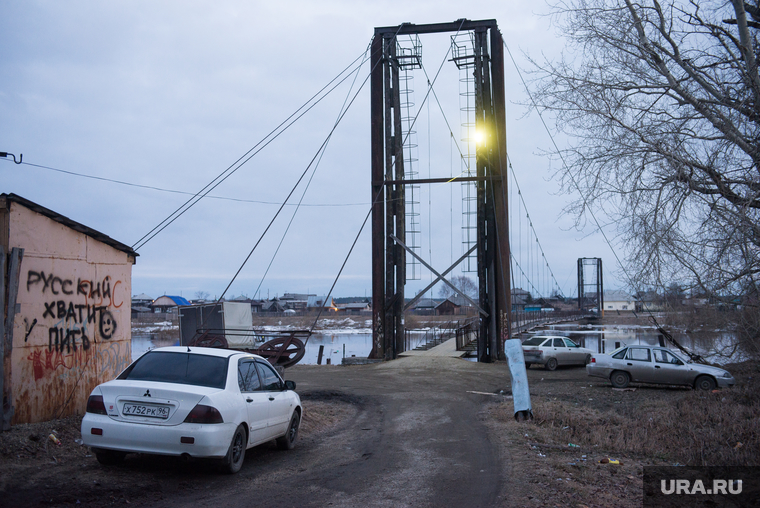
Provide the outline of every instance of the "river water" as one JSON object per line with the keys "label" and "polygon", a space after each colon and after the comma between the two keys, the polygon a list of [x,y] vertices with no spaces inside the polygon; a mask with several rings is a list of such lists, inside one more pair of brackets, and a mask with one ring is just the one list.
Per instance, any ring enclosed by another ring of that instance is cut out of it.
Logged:
{"label": "river water", "polygon": [[[304,358],[298,364],[317,364],[320,346],[324,346],[322,364],[326,364],[328,358],[332,364],[340,364],[344,356],[367,357],[372,347],[372,334],[362,330],[337,330],[326,333],[316,333],[311,336],[306,344],[306,350]],[[158,347],[179,345],[179,338],[159,338],[156,334],[132,333],[132,358],[135,359],[148,350]]]}

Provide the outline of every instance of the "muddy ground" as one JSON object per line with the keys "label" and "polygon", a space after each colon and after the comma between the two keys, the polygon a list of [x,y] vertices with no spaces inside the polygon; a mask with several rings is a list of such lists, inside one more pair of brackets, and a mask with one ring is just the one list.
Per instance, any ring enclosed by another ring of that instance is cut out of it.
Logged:
{"label": "muddy ground", "polygon": [[[587,377],[584,368],[566,368],[551,372],[534,367],[528,370],[534,421],[517,423],[512,416],[512,401],[499,392],[510,393],[506,364],[478,364],[461,360],[408,358],[371,366],[297,366],[286,371],[286,378],[297,380],[305,415],[296,449],[281,453],[272,443],[249,450],[241,473],[231,476],[221,474],[214,463],[135,455],[116,467],[102,467],[85,447],[79,445],[79,417],[37,424],[19,425],[0,435],[0,506],[214,506],[221,502],[229,506],[267,505],[274,506],[520,506],[641,507],[644,465],[699,464],[700,459],[711,465],[756,465],[758,454],[758,371],[755,365],[730,366],[740,386],[712,394],[681,388],[635,386],[635,390],[617,391],[603,380]],[[734,426],[713,419],[713,414],[745,422]],[[56,445],[48,436],[53,432],[62,444]]]}

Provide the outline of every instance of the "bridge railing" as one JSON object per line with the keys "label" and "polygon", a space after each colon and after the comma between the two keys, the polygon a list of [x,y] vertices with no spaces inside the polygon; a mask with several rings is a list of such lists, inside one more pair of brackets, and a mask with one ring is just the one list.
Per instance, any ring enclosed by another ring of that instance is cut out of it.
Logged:
{"label": "bridge railing", "polygon": [[[515,338],[521,333],[539,325],[550,324],[578,320],[588,316],[588,314],[577,311],[517,311],[512,313],[512,337]],[[477,342],[479,331],[479,319],[476,317],[467,320],[456,328],[455,334],[456,338],[456,346],[458,351],[464,350],[470,345]]]}
{"label": "bridge railing", "polygon": [[467,320],[456,329],[455,338],[456,336],[456,347],[457,351],[461,351],[465,349],[472,343],[477,343],[477,340],[479,332],[479,319],[476,317]]}

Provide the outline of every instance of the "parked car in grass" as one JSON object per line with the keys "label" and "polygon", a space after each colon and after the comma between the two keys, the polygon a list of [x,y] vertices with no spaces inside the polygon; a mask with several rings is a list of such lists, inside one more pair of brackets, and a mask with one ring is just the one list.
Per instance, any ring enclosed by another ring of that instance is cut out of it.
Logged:
{"label": "parked car in grass", "polygon": [[617,388],[625,388],[632,382],[691,386],[696,389],[711,390],[717,387],[729,387],[735,384],[733,376],[726,370],[716,367],[691,362],[674,352],[664,347],[637,345],[621,347],[609,354],[594,354],[586,368],[589,376],[607,379]]}
{"label": "parked car in grass", "polygon": [[295,443],[302,414],[301,403],[293,381],[284,381],[270,364],[259,356],[235,350],[197,347],[165,347],[149,351],[136,360],[114,380],[99,385],[91,393],[81,428],[83,444],[91,447],[99,462],[106,465],[118,463],[129,453],[139,453],[221,459],[224,469],[231,473],[237,472],[243,464],[246,449],[273,440],[283,449],[292,449]]}
{"label": "parked car in grass", "polygon": [[567,337],[544,335],[537,335],[528,339],[522,343],[523,352],[526,368],[528,368],[533,364],[539,364],[544,366],[549,370],[554,370],[561,365],[586,365],[591,358],[593,353],[590,349],[581,347]]}

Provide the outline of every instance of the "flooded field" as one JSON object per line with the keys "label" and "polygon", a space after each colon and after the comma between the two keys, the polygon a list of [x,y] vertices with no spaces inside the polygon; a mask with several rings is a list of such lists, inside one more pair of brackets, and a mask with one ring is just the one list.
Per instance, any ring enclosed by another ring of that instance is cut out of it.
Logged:
{"label": "flooded field", "polygon": [[[325,364],[329,358],[332,364],[340,364],[343,357],[366,357],[370,352],[372,345],[372,333],[366,332],[347,330],[345,331],[334,331],[327,333],[316,333],[311,336],[306,345],[306,354],[299,364],[317,364],[318,355],[320,346],[324,346],[322,363]],[[137,358],[147,350],[159,347],[179,345],[179,337],[161,337],[156,334],[146,333],[133,333],[132,340],[132,359]]]}
{"label": "flooded field", "polygon": [[[653,326],[609,324],[597,325],[562,324],[549,326],[547,330],[540,330],[522,334],[521,339],[540,333],[552,332],[569,337],[581,345],[595,352],[608,353],[621,346],[633,344],[659,345],[662,337],[660,332]],[[320,346],[324,346],[322,364],[326,364],[329,358],[331,364],[340,364],[343,357],[365,357],[370,353],[372,346],[372,334],[368,328],[330,330],[312,334],[306,345],[306,353],[300,364],[317,364]],[[746,360],[744,356],[735,346],[735,336],[729,332],[715,330],[693,334],[672,332],[675,339],[687,349],[701,355],[712,363],[721,364]],[[176,325],[167,322],[155,324],[149,327],[134,327],[132,335],[132,359],[136,358],[149,349],[166,346],[179,345],[179,334]],[[408,348],[412,349],[424,341],[425,332],[412,330],[408,337]]]}

